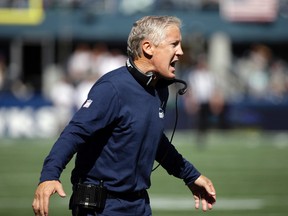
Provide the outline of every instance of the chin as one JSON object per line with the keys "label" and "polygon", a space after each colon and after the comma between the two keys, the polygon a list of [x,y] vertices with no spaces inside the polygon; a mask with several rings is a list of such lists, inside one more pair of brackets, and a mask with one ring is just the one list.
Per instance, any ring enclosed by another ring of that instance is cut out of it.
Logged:
{"label": "chin", "polygon": [[176,77],[174,72],[176,71],[170,71],[172,70],[169,71],[158,75],[161,75],[159,76],[165,79],[172,80],[170,79],[175,79]]}
{"label": "chin", "polygon": [[171,79],[175,79],[176,77],[177,76],[173,73],[171,73],[170,78]]}

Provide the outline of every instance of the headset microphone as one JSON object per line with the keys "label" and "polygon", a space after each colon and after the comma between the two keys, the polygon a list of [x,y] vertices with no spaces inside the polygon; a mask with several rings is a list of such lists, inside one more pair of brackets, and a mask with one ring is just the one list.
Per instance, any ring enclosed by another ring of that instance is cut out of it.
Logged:
{"label": "headset microphone", "polygon": [[180,95],[184,95],[186,93],[187,89],[187,83],[185,81],[178,79],[174,79],[174,82],[176,82],[180,83],[184,85],[184,87],[178,90],[178,94]]}

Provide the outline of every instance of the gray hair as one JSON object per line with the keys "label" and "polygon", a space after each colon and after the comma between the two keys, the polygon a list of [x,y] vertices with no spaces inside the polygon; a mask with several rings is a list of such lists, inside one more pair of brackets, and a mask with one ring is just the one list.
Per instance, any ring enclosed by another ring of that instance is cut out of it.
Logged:
{"label": "gray hair", "polygon": [[127,55],[133,59],[140,57],[142,54],[142,50],[140,45],[143,40],[146,39],[151,40],[152,43],[157,46],[161,43],[160,42],[164,40],[166,30],[168,26],[174,25],[178,26],[180,29],[182,24],[180,19],[176,17],[172,16],[145,16],[139,20],[134,23],[130,33],[128,37],[127,44]]}

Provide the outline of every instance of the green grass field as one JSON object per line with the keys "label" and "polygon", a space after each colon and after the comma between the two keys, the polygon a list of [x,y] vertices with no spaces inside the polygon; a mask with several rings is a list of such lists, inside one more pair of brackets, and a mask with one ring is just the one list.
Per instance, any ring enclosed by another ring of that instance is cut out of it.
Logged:
{"label": "green grass field", "polygon": [[[192,195],[181,180],[171,177],[160,166],[152,175],[152,186],[149,190],[154,216],[189,216],[193,215],[226,216],[246,215],[251,216],[286,216],[288,212],[288,132],[274,133],[266,133],[252,130],[250,131],[233,131],[222,133],[212,132],[207,135],[206,144],[203,148],[199,149],[196,144],[195,134],[190,131],[177,131],[174,142],[178,150],[188,159],[204,174],[213,180],[217,193],[217,202],[213,210],[205,213],[200,210],[195,210]],[[44,158],[50,149],[56,138],[51,139],[1,139],[0,144],[0,216],[33,215],[31,206],[35,190]],[[71,192],[69,180],[73,162],[71,162],[62,175],[61,179],[68,197],[63,200],[56,195],[51,198],[50,207],[50,216],[71,215],[67,206]]]}

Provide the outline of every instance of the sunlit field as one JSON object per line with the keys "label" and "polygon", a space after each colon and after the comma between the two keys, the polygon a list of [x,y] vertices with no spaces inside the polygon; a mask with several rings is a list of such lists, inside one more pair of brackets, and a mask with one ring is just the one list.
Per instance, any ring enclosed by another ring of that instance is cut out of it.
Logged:
{"label": "sunlit field", "polygon": [[[152,186],[149,191],[154,216],[189,216],[193,215],[226,216],[286,216],[288,212],[288,132],[260,132],[255,130],[233,131],[223,133],[217,132],[210,132],[201,146],[196,144],[196,137],[194,131],[177,131],[174,138],[174,143],[177,149],[188,159],[205,175],[212,179],[217,191],[217,202],[213,210],[204,214],[201,210],[195,210],[192,195],[182,181],[169,175],[160,167],[152,173]],[[44,158],[48,153],[56,138],[46,139],[5,139],[1,138],[0,146],[0,215],[19,216],[34,215],[31,207],[34,191],[38,182],[40,172]],[[55,216],[71,215],[68,209],[69,196],[71,195],[70,174],[73,164],[72,160],[62,175],[61,181],[68,196],[63,199],[55,195],[51,198],[50,209],[50,215]]]}

